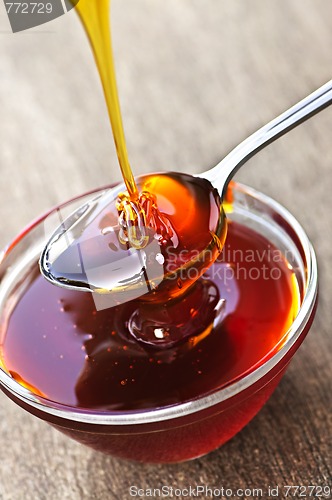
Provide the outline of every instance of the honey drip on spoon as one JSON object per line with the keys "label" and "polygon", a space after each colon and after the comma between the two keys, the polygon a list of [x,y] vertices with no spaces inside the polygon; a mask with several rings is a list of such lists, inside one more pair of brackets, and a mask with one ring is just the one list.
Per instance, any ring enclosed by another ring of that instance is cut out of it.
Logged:
{"label": "honey drip on spoon", "polygon": [[[109,18],[110,0],[81,0],[75,5],[91,44],[103,87],[119,163],[125,185],[91,201],[66,220],[62,221],[57,231],[53,234],[42,255],[40,263],[43,275],[52,282],[63,287],[84,289],[100,293],[121,292],[120,302],[129,300],[134,289],[134,297],[153,293],[154,300],[164,301],[184,291],[203,274],[219,255],[223,245],[227,228],[219,194],[207,180],[180,173],[152,174],[135,181],[129,161],[118,95],[111,41],[111,32]],[[194,268],[189,279],[187,271]]]}

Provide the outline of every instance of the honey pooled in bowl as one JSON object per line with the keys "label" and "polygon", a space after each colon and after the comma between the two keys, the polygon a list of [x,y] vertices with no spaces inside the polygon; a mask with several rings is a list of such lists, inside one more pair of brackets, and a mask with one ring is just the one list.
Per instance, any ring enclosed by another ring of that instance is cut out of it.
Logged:
{"label": "honey pooled in bowl", "polygon": [[[242,224],[230,221],[227,240],[223,251],[215,262],[197,282],[179,297],[167,302],[157,304],[135,299],[111,308],[97,311],[93,294],[53,286],[40,275],[37,259],[26,271],[21,281],[8,299],[7,317],[3,317],[0,354],[2,365],[18,382],[37,394],[59,403],[81,408],[108,411],[121,411],[159,407],[187,401],[228,385],[261,364],[278,350],[286,333],[298,311],[299,293],[294,272],[282,255],[264,236]],[[239,250],[244,255],[255,255],[257,260],[239,258]]]}

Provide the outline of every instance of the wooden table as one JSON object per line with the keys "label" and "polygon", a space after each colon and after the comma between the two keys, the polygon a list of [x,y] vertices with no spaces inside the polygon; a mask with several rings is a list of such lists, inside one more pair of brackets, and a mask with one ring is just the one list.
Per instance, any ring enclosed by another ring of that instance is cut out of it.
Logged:
{"label": "wooden table", "polygon": [[[332,4],[326,0],[272,0],[268,2],[236,0],[169,0],[165,2],[153,0],[113,0],[114,42],[121,99],[131,161],[136,173],[163,170],[201,171],[213,165],[248,134],[331,78]],[[318,255],[320,270],[320,306],[311,332],[273,396],[256,418],[237,436],[222,448],[201,459],[178,465],[143,465],[125,462],[100,454],[71,441],[17,407],[4,396],[0,397],[0,498],[5,500],[80,499],[130,499],[129,486],[154,487],[165,485],[182,488],[199,484],[232,488],[262,488],[266,493],[268,486],[330,484],[331,386],[331,352],[332,248],[331,227],[332,149],[331,140],[332,112],[330,108],[264,151],[247,165],[237,178],[267,193],[285,205],[302,223],[312,240]],[[15,35],[11,34],[4,8],[0,5],[0,173],[0,244],[4,245],[23,225],[47,208],[74,195],[120,178],[100,87],[88,45],[73,12],[37,29]]]}

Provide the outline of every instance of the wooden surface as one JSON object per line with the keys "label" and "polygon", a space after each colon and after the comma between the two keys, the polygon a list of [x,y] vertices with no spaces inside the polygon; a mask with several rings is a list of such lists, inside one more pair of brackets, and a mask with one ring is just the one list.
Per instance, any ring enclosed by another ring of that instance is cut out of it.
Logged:
{"label": "wooden surface", "polygon": [[[203,171],[214,164],[251,132],[331,78],[332,60],[332,3],[327,0],[231,0],[167,0],[113,0],[113,20],[118,79],[131,160],[136,173],[163,170]],[[330,484],[331,384],[332,218],[331,212],[332,164],[332,107],[253,158],[237,177],[272,196],[285,205],[302,223],[314,243],[320,265],[320,303],[316,320],[308,337],[270,401],[253,421],[237,436],[221,449],[199,460],[179,465],[157,466],[128,463],[94,452],[70,440],[18,408],[4,396],[0,396],[0,498],[5,500],[80,499],[129,499],[129,485],[157,487],[164,485],[179,487],[201,484],[235,489],[304,484],[319,485]],[[0,245],[4,245],[26,223],[47,208],[78,193],[120,179],[102,96],[88,45],[73,12],[38,29],[13,36],[1,2],[0,7],[0,216]]]}

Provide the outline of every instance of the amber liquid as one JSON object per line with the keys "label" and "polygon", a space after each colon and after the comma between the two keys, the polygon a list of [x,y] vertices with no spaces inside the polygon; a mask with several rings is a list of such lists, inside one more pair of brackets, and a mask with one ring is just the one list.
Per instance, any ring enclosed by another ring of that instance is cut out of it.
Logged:
{"label": "amber liquid", "polygon": [[39,272],[37,262],[27,272],[18,291],[12,293],[14,301],[9,317],[5,318],[1,349],[3,366],[14,378],[34,392],[56,402],[88,409],[121,410],[158,407],[186,401],[210,392],[231,382],[260,364],[278,350],[283,341],[283,337],[297,313],[299,296],[294,274],[278,250],[262,236],[247,227],[231,221],[225,247],[219,258],[197,282],[179,298],[157,306],[153,303],[136,300],[102,311],[96,311],[92,293],[61,289],[45,281]]}
{"label": "amber liquid", "polygon": [[[95,294],[56,287],[44,280],[35,261],[12,293],[8,317],[4,319],[0,345],[1,363],[6,371],[21,384],[36,394],[58,403],[83,408],[121,411],[144,408],[152,408],[183,402],[213,391],[230,383],[259,365],[279,348],[288,329],[297,313],[299,300],[295,277],[291,268],[273,245],[253,230],[234,222],[230,223],[225,247],[222,252],[226,229],[218,195],[208,182],[179,174],[148,175],[136,184],[129,164],[117,93],[108,19],[109,0],[80,0],[77,8],[91,42],[102,81],[120,165],[130,200],[142,204],[151,229],[148,239],[154,238],[156,233],[164,238],[158,257],[164,276],[171,275],[171,264],[186,273],[162,281],[160,288],[128,301],[117,301],[105,310],[96,310]],[[85,229],[92,237],[77,242],[87,246],[85,252],[94,268],[113,252],[114,261],[121,261],[128,249],[118,230],[106,232],[107,225],[117,229],[119,213],[110,207]],[[78,287],[87,282],[83,271],[74,275],[61,273],[61,279],[75,282]],[[151,206],[154,196],[157,201],[154,216]],[[61,257],[71,260],[70,249]],[[92,289],[100,292],[102,288],[97,284]],[[166,231],[161,231],[157,224],[166,226]],[[256,259],[246,259],[249,251]],[[144,192],[152,195],[145,198]]]}

